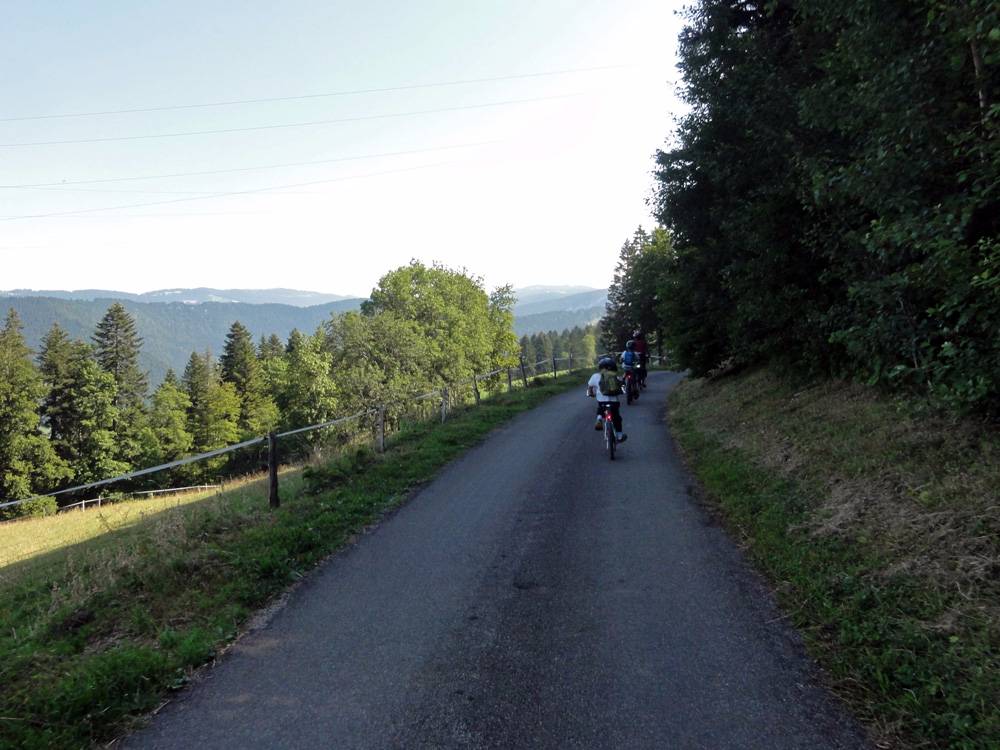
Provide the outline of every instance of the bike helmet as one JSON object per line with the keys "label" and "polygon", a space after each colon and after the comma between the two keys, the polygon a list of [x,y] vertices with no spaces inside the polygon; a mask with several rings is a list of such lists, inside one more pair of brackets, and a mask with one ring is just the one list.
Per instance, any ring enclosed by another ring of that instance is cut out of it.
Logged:
{"label": "bike helmet", "polygon": [[600,358],[598,365],[598,369],[605,369],[615,371],[617,368],[616,363],[614,359],[610,357],[605,356]]}
{"label": "bike helmet", "polygon": [[627,351],[632,351],[634,350],[635,342],[632,340],[627,341],[627,342],[625,346]]}

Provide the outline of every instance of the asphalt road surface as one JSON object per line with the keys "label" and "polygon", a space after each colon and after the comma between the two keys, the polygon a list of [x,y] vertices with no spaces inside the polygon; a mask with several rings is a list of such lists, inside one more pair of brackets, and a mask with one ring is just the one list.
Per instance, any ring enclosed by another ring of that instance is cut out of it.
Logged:
{"label": "asphalt road surface", "polygon": [[628,438],[613,464],[606,458],[601,434],[593,430],[594,401],[575,389],[514,420],[451,465],[397,513],[314,573],[267,626],[247,636],[210,672],[126,743],[135,748],[700,748],[710,749],[868,748],[860,728],[831,697],[762,583],[733,543],[689,494],[691,479],[680,461],[663,419],[665,396],[680,376],[655,372],[637,405],[622,406]]}

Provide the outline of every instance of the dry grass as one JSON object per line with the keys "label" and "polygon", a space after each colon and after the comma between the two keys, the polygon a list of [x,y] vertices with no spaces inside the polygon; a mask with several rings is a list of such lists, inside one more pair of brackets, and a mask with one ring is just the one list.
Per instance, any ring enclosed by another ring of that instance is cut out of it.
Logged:
{"label": "dry grass", "polygon": [[774,584],[776,592],[836,685],[886,747],[999,748],[1000,729],[1000,430],[981,421],[943,416],[918,403],[899,401],[857,384],[829,381],[807,385],[787,381],[768,369],[684,383],[670,400],[675,432],[712,497]]}
{"label": "dry grass", "polygon": [[861,385],[835,381],[800,389],[762,369],[742,379],[739,389],[726,389],[701,380],[684,384],[687,400],[697,404],[698,427],[725,444],[754,456],[760,465],[807,484],[816,495],[807,525],[814,536],[830,535],[876,545],[894,561],[893,569],[905,569],[939,589],[960,589],[976,609],[986,606],[1000,613],[1000,470],[1000,433],[974,420],[951,419],[890,400]]}
{"label": "dry grass", "polygon": [[[52,608],[86,597],[87,592],[76,589],[88,588],[93,580],[111,581],[132,568],[128,561],[141,547],[143,556],[151,550],[156,554],[164,554],[187,546],[186,534],[193,518],[243,520],[248,513],[255,515],[266,513],[268,507],[265,480],[261,475],[229,481],[218,489],[184,492],[147,499],[126,500],[91,509],[70,511],[52,516],[22,519],[0,523],[0,591],[34,577],[43,576],[52,568],[60,568],[59,582],[52,588]],[[283,482],[293,481],[298,486],[301,469],[289,467],[280,472]]]}

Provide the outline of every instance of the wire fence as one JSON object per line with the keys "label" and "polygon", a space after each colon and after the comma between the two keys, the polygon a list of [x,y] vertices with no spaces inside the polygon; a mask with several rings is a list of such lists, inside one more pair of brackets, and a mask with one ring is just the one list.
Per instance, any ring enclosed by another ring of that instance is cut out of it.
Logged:
{"label": "wire fence", "polygon": [[[404,418],[411,420],[439,419],[443,424],[452,411],[459,408],[479,405],[485,397],[529,387],[529,377],[536,379],[543,374],[553,379],[592,364],[586,359],[570,355],[543,359],[531,364],[521,358],[519,365],[498,368],[443,387],[412,396],[392,404],[375,404],[354,413],[319,423],[248,439],[240,442],[154,466],[28,498],[0,503],[0,509],[16,507],[43,499],[79,493],[186,466],[252,447],[266,445],[269,482],[269,501],[272,507],[279,506],[278,487],[279,442],[300,435],[371,420],[368,427],[374,431],[374,447],[379,453],[385,451],[387,431],[399,430]],[[129,492],[130,496],[151,496],[165,493],[216,488],[220,485],[197,485],[186,487]],[[78,507],[84,509],[115,500],[107,497],[98,497],[60,506],[59,511]],[[561,361],[567,366],[560,370]]]}

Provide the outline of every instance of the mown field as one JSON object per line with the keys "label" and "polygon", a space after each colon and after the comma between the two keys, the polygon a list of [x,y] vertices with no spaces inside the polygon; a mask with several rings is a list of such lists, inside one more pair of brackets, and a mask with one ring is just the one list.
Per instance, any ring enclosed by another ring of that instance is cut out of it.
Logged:
{"label": "mown field", "polygon": [[773,371],[760,370],[736,376],[684,382],[670,398],[671,427],[704,488],[706,499],[747,546],[749,554],[770,578],[790,620],[802,631],[812,652],[828,672],[833,685],[887,747],[994,749],[1000,747],[1000,433],[985,422],[945,417],[915,403],[889,398],[865,387],[842,382],[803,383],[784,380]]}
{"label": "mown field", "polygon": [[139,502],[0,525],[0,543],[18,547],[17,560],[0,566],[0,747],[23,748],[84,747],[122,735],[143,715],[188,681],[194,669],[210,661],[240,634],[249,617],[355,535],[401,502],[448,461],[483,438],[490,430],[552,395],[583,385],[583,375],[537,379],[531,388],[485,399],[480,407],[457,410],[446,423],[419,423],[394,436],[383,456],[364,446],[317,465],[282,473],[280,509],[270,510],[262,481],[246,481],[223,492]]}

